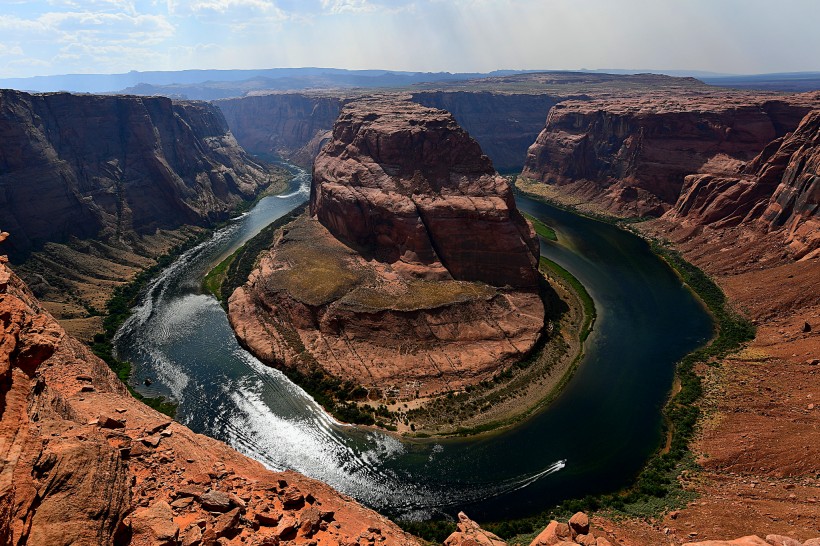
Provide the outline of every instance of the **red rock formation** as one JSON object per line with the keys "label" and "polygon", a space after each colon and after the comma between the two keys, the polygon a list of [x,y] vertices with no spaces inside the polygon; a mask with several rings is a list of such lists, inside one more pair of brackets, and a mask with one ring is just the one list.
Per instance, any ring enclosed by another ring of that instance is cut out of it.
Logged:
{"label": "red rock formation", "polygon": [[801,258],[820,248],[820,156],[820,109],[808,114],[793,133],[774,140],[735,177],[709,174],[693,175],[687,177],[680,197],[674,209],[663,218],[667,222],[691,227],[708,226],[716,231],[739,226],[752,227],[764,232],[779,232],[795,258]]}
{"label": "red rock formation", "polygon": [[22,282],[5,265],[0,264],[0,468],[0,543],[49,545],[156,544],[223,544],[276,544],[285,540],[339,544],[416,544],[415,540],[382,517],[333,491],[330,487],[291,472],[273,473],[219,442],[194,433],[135,400],[103,362],[91,354],[87,347],[65,334],[61,327],[43,310]]}
{"label": "red rock formation", "polygon": [[530,227],[516,209],[508,184],[494,173],[491,162],[448,113],[407,102],[360,101],[347,106],[334,129],[334,138],[315,161],[310,218],[301,218],[283,229],[269,252],[263,254],[246,285],[237,289],[229,299],[229,319],[241,342],[266,363],[310,372],[318,366],[337,378],[411,397],[455,390],[490,378],[531,351],[544,328],[544,308],[537,289],[538,244]]}
{"label": "red rock formation", "polygon": [[522,177],[565,187],[563,191],[583,196],[611,212],[635,215],[658,215],[666,211],[678,200],[685,176],[695,173],[709,173],[720,176],[734,176],[771,141],[794,129],[819,98],[812,94],[783,97],[722,92],[648,95],[640,97],[586,101],[569,101],[557,105],[550,111],[546,127],[529,150]]}
{"label": "red rock formation", "polygon": [[220,100],[215,103],[223,113],[238,142],[249,152],[265,157],[277,156],[285,158],[303,167],[310,167],[329,133],[345,101],[342,97],[323,94],[293,93],[272,93],[248,96],[241,98]]}
{"label": "red rock formation", "polygon": [[102,238],[151,233],[158,228],[173,228],[183,224],[204,224],[226,217],[242,199],[249,199],[270,182],[266,169],[251,160],[237,144],[219,110],[207,103],[175,102],[165,98],[77,95],[62,93],[34,95],[7,90],[0,93],[0,223],[13,234],[7,244],[11,252],[25,252],[48,241],[65,241],[69,236]]}
{"label": "red rock formation", "polygon": [[538,244],[533,230],[516,208],[510,187],[505,180],[496,175],[491,162],[472,138],[456,124],[451,114],[405,102],[386,102],[363,100],[346,107],[334,128],[332,141],[324,148],[314,164],[310,211],[333,235],[349,244],[366,249],[381,260],[405,271],[420,266],[427,272],[433,269],[440,278],[486,282],[495,286],[532,287],[537,283]]}
{"label": "red rock formation", "polygon": [[464,512],[459,512],[458,517],[457,530],[450,535],[444,542],[444,546],[505,546],[506,542],[496,535],[484,530],[475,522],[468,518]]}

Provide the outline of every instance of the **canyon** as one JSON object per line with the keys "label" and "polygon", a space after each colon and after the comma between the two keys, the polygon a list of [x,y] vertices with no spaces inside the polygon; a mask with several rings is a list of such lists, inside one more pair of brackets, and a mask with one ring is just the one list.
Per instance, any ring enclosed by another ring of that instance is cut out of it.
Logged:
{"label": "canyon", "polygon": [[[612,543],[656,545],[741,535],[781,533],[809,543],[820,528],[817,382],[820,318],[818,230],[818,92],[795,95],[704,89],[698,82],[678,78],[524,75],[454,83],[396,94],[417,104],[391,103],[397,96],[362,101],[362,94],[280,93],[205,103],[149,98],[0,92],[0,182],[3,192],[0,226],[12,234],[1,248],[28,261],[13,266],[45,301],[41,304],[5,263],[0,271],[4,333],[3,487],[0,536],[6,543],[195,543],[221,539],[262,544],[285,540],[404,544],[417,542],[384,519],[318,483],[291,473],[272,473],[220,443],[198,435],[133,400],[107,367],[69,334],[92,335],[102,320],[86,308],[101,308],[114,289],[166,251],[221,219],[283,176],[242,149],[266,158],[281,156],[316,167],[310,214],[283,231],[246,286],[231,298],[231,319],[244,343],[267,362],[289,361],[310,371],[314,361],[329,362],[328,374],[359,375],[374,387],[406,397],[457,389],[493,376],[498,364],[483,360],[487,353],[508,363],[529,352],[544,327],[542,300],[535,295],[537,248],[504,183],[495,176],[493,165],[511,171],[523,166],[518,188],[591,212],[630,217],[659,217],[633,226],[647,237],[668,241],[716,280],[735,307],[757,323],[757,338],[740,352],[698,371],[705,385],[699,436],[691,448],[701,466],[695,478],[678,478],[699,500],[650,521],[591,519]],[[497,543],[465,517],[458,528],[474,542]],[[344,368],[362,355],[383,359],[383,366]],[[456,344],[463,360],[444,363],[445,343]],[[443,136],[433,144],[412,140],[418,129]],[[431,358],[404,376],[399,370],[423,353]],[[499,257],[500,268],[481,267],[484,252]],[[466,235],[477,237],[465,253],[453,243]],[[421,152],[406,161],[395,152],[406,147]],[[454,126],[456,120],[476,135],[477,144]],[[421,341],[408,347],[400,341],[410,331]],[[372,340],[376,321],[389,335]],[[464,220],[483,227],[461,232]],[[452,117],[418,104],[454,111]],[[491,230],[498,239],[480,238],[482,230]],[[494,196],[486,203],[470,189]],[[503,317],[490,325],[485,316]]]}
{"label": "canyon", "polygon": [[241,342],[266,363],[295,370],[307,377],[317,368],[343,382],[353,382],[370,392],[387,392],[406,400],[444,394],[488,380],[531,352],[545,329],[545,311],[539,290],[538,245],[534,231],[516,208],[511,189],[476,143],[447,112],[399,100],[363,99],[347,104],[335,124],[332,138],[315,160],[309,214],[283,227],[269,252],[264,252],[246,284],[236,289],[228,300],[229,318]]}
{"label": "canyon", "polygon": [[420,105],[448,110],[460,125],[477,141],[500,172],[519,172],[524,164],[528,148],[543,129],[547,114],[554,105],[563,101],[610,97],[640,96],[650,92],[706,92],[711,88],[692,78],[676,78],[650,74],[629,75],[560,72],[552,73],[519,74],[457,81],[430,83],[393,91],[356,89],[286,92],[255,92],[242,97],[228,98],[214,102],[223,112],[238,141],[247,151],[265,157],[278,156],[310,169],[324,141],[328,139],[334,122],[342,106],[351,100],[370,95],[380,95],[405,98]]}
{"label": "canyon", "polygon": [[[735,308],[750,318],[758,329],[754,340],[742,350],[696,371],[704,383],[699,435],[691,447],[702,469],[695,479],[679,476],[683,488],[700,494],[700,499],[653,522],[601,523],[624,544],[674,544],[703,537],[716,539],[704,544],[812,544],[820,523],[817,496],[818,427],[816,365],[820,342],[814,325],[820,316],[818,225],[820,195],[817,188],[818,112],[820,101],[817,93],[760,97],[752,93],[719,91],[715,97],[671,96],[561,103],[552,109],[545,129],[531,148],[518,185],[521,189],[590,213],[631,217],[650,216],[649,221],[631,224],[631,229],[682,252],[683,256],[712,276]],[[758,535],[723,543],[717,538],[752,534]]]}
{"label": "canyon", "polygon": [[[363,95],[349,91],[344,93],[316,92],[258,94],[215,101],[224,114],[236,138],[247,151],[263,157],[281,157],[306,168],[310,168],[322,145],[330,136],[331,129],[344,104]],[[541,130],[547,111],[562,98],[545,92],[517,93],[450,91],[419,91],[403,95],[424,106],[448,110],[479,144],[500,172],[520,170],[527,149]]]}
{"label": "canyon", "polygon": [[161,255],[212,224],[228,219],[239,204],[249,201],[268,187],[282,188],[283,172],[252,159],[235,141],[220,110],[206,103],[123,96],[70,95],[66,93],[32,94],[7,90],[0,92],[0,226],[11,234],[3,245],[17,269],[48,307],[72,332],[88,340],[101,327],[100,313],[115,288],[152,263]]}
{"label": "canyon", "polygon": [[676,520],[659,524],[679,528],[695,528],[704,535],[757,533],[771,544],[811,544],[820,524],[820,509],[817,504],[820,421],[815,400],[820,396],[817,369],[820,341],[815,324],[820,323],[820,294],[817,283],[820,267],[817,238],[820,213],[818,186],[818,109],[809,112],[794,130],[770,143],[735,176],[697,174],[686,177],[682,193],[674,208],[659,218],[638,227],[649,236],[671,241],[687,258],[713,276],[732,303],[757,325],[756,337],[745,349],[724,359],[715,370],[702,369],[706,392],[701,434],[692,447],[703,468],[698,484],[690,487],[702,494],[703,502],[691,504]]}

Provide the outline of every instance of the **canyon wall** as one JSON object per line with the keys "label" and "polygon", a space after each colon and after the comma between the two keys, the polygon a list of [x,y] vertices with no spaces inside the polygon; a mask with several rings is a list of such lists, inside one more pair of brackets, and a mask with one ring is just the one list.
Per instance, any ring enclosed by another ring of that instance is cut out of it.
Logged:
{"label": "canyon wall", "polygon": [[[348,92],[333,96],[327,93],[273,93],[218,101],[214,103],[222,110],[232,131],[241,145],[248,151],[263,157],[281,157],[309,169],[326,141],[343,105],[356,97]],[[485,91],[423,91],[410,93],[393,93],[397,97],[406,98],[425,106],[448,110],[481,146],[483,151],[491,158],[496,168],[502,171],[519,171],[525,160],[527,149],[543,128],[544,120],[550,108],[561,99],[556,95],[535,91],[531,93],[500,93]]]}
{"label": "canyon wall", "polygon": [[175,102],[165,98],[77,95],[62,93],[35,95],[8,90],[0,92],[0,225],[12,233],[5,246],[9,252],[20,255],[51,241],[64,241],[71,237],[105,239],[152,233],[159,228],[174,228],[184,224],[204,225],[224,218],[243,200],[250,199],[271,181],[266,168],[254,161],[238,146],[219,110],[207,103]]}
{"label": "canyon wall", "polygon": [[411,93],[411,100],[425,106],[447,110],[452,114],[456,120],[480,145],[484,153],[491,158],[496,169],[502,172],[520,172],[526,158],[527,150],[543,128],[545,119],[550,109],[561,100],[581,97],[565,97],[543,93],[499,93],[488,91],[471,92],[467,91],[426,91]]}
{"label": "canyon wall", "polygon": [[281,157],[305,168],[310,168],[323,143],[327,138],[345,100],[340,96],[299,93],[274,93],[222,100],[215,102],[224,114],[229,126],[239,142],[248,152],[264,157]]}
{"label": "canyon wall", "polygon": [[494,172],[491,161],[448,112],[423,107],[405,100],[360,100],[347,105],[335,125],[332,138],[315,161],[309,218],[303,217],[282,229],[269,252],[264,252],[248,281],[229,298],[229,317],[240,341],[266,363],[310,373],[318,367],[331,376],[384,391],[429,396],[455,390],[487,379],[528,354],[544,331],[544,307],[539,294],[538,245],[534,232],[516,208],[509,185]]}
{"label": "canyon wall", "polygon": [[820,109],[807,114],[795,131],[772,141],[754,160],[750,162],[735,176],[708,174],[691,175],[686,177],[682,193],[675,206],[663,219],[669,223],[692,229],[708,226],[711,230],[718,231],[741,227],[753,228],[763,232],[780,234],[778,243],[785,243],[792,257],[799,259],[816,252],[820,246],[820,155]]}
{"label": "canyon wall", "polygon": [[736,175],[770,142],[793,130],[817,101],[817,95],[775,96],[722,91],[656,95],[650,93],[638,97],[562,102],[550,111],[546,126],[528,152],[522,177],[547,184],[561,186],[561,192],[579,196],[607,212],[633,216],[659,215],[670,209],[677,201],[687,175],[701,173],[730,176]]}

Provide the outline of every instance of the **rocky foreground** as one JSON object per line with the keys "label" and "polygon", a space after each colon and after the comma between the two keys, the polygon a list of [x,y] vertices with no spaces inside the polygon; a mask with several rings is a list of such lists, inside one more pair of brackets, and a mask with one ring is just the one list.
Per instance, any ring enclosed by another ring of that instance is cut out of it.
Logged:
{"label": "rocky foreground", "polygon": [[134,399],[105,363],[90,353],[86,346],[65,333],[14,273],[0,263],[0,317],[3,326],[0,350],[0,540],[3,544],[70,545],[131,544],[135,545],[294,544],[417,544],[416,540],[382,517],[320,483],[291,472],[274,473],[219,442],[197,434]]}
{"label": "rocky foreground", "polygon": [[396,398],[410,399],[452,391],[490,378],[531,351],[544,329],[544,307],[539,294],[538,242],[529,224],[516,209],[511,190],[473,139],[457,125],[449,113],[402,101],[363,100],[347,104],[334,128],[333,137],[315,162],[309,215],[284,228],[270,251],[264,253],[246,285],[237,289],[229,299],[229,317],[239,339],[265,362],[308,373],[317,367],[332,376]]}
{"label": "rocky foreground", "polygon": [[[565,523],[553,519],[532,541],[529,546],[610,546],[614,544],[634,544],[622,538],[617,538],[598,525],[591,525],[595,522],[586,513],[578,512]],[[483,529],[462,512],[458,516],[457,530],[444,541],[445,546],[503,546],[507,544],[503,539]],[[784,535],[770,534],[763,539],[755,535],[751,535],[731,540],[711,540],[695,542],[685,542],[682,546],[820,546],[820,536],[803,542]],[[650,544],[654,546],[681,544],[668,536]]]}

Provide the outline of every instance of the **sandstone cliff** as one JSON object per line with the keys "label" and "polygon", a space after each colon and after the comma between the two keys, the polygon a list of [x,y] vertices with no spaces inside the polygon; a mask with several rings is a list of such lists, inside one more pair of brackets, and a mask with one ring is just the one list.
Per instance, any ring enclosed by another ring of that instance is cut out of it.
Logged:
{"label": "sandstone cliff", "polygon": [[264,157],[281,157],[305,168],[309,168],[329,134],[345,100],[342,96],[318,95],[303,93],[270,93],[214,102],[223,113],[229,126],[240,144],[249,152]]}
{"label": "sandstone cliff", "polygon": [[338,239],[370,250],[395,267],[424,266],[425,274],[434,270],[458,280],[481,281],[500,286],[533,287],[537,280],[538,244],[531,227],[517,210],[509,184],[497,175],[489,158],[483,154],[477,142],[458,126],[450,113],[399,101],[386,102],[363,100],[342,112],[334,128],[333,137],[314,164],[310,211]]}
{"label": "sandstone cliff", "polygon": [[652,74],[622,75],[588,73],[554,72],[520,74],[461,81],[437,82],[389,91],[347,89],[297,92],[259,92],[243,97],[216,101],[238,141],[247,151],[264,157],[279,156],[306,168],[310,166],[330,132],[343,105],[354,99],[374,94],[410,100],[429,107],[444,109],[452,113],[458,123],[468,131],[499,171],[521,171],[527,150],[544,127],[544,120],[551,107],[560,101],[595,97],[634,96],[662,90],[668,93],[708,91],[709,87],[692,78],[677,78]]}
{"label": "sandstone cliff", "polygon": [[580,196],[609,212],[635,216],[659,215],[672,207],[678,199],[686,176],[697,173],[734,176],[770,142],[794,129],[819,98],[812,94],[783,97],[723,91],[653,95],[637,97],[563,102],[550,111],[546,126],[529,150],[522,177],[563,187],[562,192]]}
{"label": "sandstone cliff", "polygon": [[81,343],[67,335],[12,272],[0,262],[0,327],[0,502],[0,544],[63,545],[94,545],[113,544],[154,545],[277,544],[281,541],[357,544],[416,544],[415,540],[385,519],[324,485],[291,472],[273,473],[215,440],[196,434],[133,399],[111,371]]}
{"label": "sandstone cliff", "polygon": [[515,207],[509,185],[494,173],[490,160],[446,112],[403,101],[360,100],[345,107],[334,128],[333,137],[316,160],[311,197],[311,218],[303,217],[285,228],[245,285],[234,292],[229,301],[229,318],[240,340],[265,362],[309,372],[317,365],[333,377],[411,397],[451,391],[487,379],[530,352],[544,328],[544,308],[538,292],[538,245],[533,231]]}
{"label": "sandstone cliff", "polygon": [[710,174],[693,175],[686,177],[682,193],[675,207],[663,219],[684,226],[707,226],[718,231],[743,225],[767,232],[778,232],[794,258],[801,258],[815,252],[820,246],[820,122],[820,110],[814,110],[806,116],[794,132],[773,141],[735,177]]}
{"label": "sandstone cliff", "polygon": [[159,228],[174,228],[184,224],[203,225],[226,217],[241,200],[251,198],[270,182],[266,168],[251,160],[237,144],[219,110],[207,103],[175,102],[165,98],[77,95],[62,93],[35,95],[8,90],[0,92],[0,224],[12,234],[5,248],[13,254],[23,254],[50,241],[66,241],[69,237],[109,239],[152,233]]}

